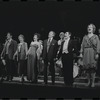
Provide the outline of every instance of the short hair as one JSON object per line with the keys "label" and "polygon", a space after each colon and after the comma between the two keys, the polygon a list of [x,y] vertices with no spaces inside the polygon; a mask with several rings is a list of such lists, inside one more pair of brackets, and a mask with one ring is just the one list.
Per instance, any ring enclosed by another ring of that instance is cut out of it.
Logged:
{"label": "short hair", "polygon": [[21,37],[24,39],[25,39],[24,36],[25,35],[20,34],[18,37],[18,38]]}
{"label": "short hair", "polygon": [[39,40],[40,38],[40,34],[39,33],[35,33],[33,37],[36,35]]}
{"label": "short hair", "polygon": [[92,25],[93,29],[93,32],[97,31],[96,30],[96,26],[95,25],[91,23],[91,24],[87,25],[89,26]]}
{"label": "short hair", "polygon": [[48,33],[53,32],[54,36],[57,34],[53,31],[51,31]]}
{"label": "short hair", "polygon": [[12,33],[10,32],[6,33],[9,34],[12,36]]}
{"label": "short hair", "polygon": [[60,32],[59,36],[63,35],[64,37],[64,32]]}
{"label": "short hair", "polygon": [[[68,35],[72,35],[73,34],[69,31],[66,31],[70,34]],[[66,32],[65,31],[65,33],[66,33]]]}

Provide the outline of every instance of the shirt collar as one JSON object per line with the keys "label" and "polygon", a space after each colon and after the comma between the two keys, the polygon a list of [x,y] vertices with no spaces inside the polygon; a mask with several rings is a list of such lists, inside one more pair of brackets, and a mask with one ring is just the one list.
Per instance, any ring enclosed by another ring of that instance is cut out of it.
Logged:
{"label": "shirt collar", "polygon": [[64,39],[65,41],[69,41],[70,39],[69,37],[68,39]]}
{"label": "shirt collar", "polygon": [[11,42],[12,40],[13,39],[9,39],[8,42]]}
{"label": "shirt collar", "polygon": [[50,39],[50,43],[51,42],[53,38],[50,38],[48,40]]}

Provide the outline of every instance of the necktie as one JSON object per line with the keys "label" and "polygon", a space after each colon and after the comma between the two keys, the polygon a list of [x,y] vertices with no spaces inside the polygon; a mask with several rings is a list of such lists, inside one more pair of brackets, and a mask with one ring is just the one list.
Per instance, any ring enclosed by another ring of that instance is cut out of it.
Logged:
{"label": "necktie", "polygon": [[51,40],[52,39],[48,39],[47,46],[47,52],[48,52]]}

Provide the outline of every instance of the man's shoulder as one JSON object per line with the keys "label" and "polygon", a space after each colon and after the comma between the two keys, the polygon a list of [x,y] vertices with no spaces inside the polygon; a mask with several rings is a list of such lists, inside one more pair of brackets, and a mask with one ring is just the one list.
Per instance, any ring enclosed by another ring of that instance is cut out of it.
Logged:
{"label": "man's shoulder", "polygon": [[56,42],[54,43],[59,42],[57,40],[53,39],[53,42]]}
{"label": "man's shoulder", "polygon": [[13,39],[12,40],[13,43],[17,43],[17,41]]}

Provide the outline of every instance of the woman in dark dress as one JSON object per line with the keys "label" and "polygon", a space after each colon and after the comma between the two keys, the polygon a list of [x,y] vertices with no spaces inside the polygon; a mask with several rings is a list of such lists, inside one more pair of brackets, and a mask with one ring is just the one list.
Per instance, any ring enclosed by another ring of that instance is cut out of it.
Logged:
{"label": "woman in dark dress", "polygon": [[31,42],[30,47],[27,53],[28,60],[27,63],[27,79],[33,83],[37,83],[38,67],[37,69],[37,61],[39,58],[40,42],[39,43],[40,34],[36,33],[35,33],[33,37],[33,41]]}
{"label": "woman in dark dress", "polygon": [[26,55],[28,50],[28,46],[26,42],[24,42],[24,37],[21,33],[18,37],[18,38],[20,42],[18,45],[17,50],[14,55],[14,59],[16,55],[17,56],[18,64],[18,73],[20,77],[21,75],[21,82],[24,82],[24,79],[26,68],[25,69],[26,64],[25,66],[26,62]]}

